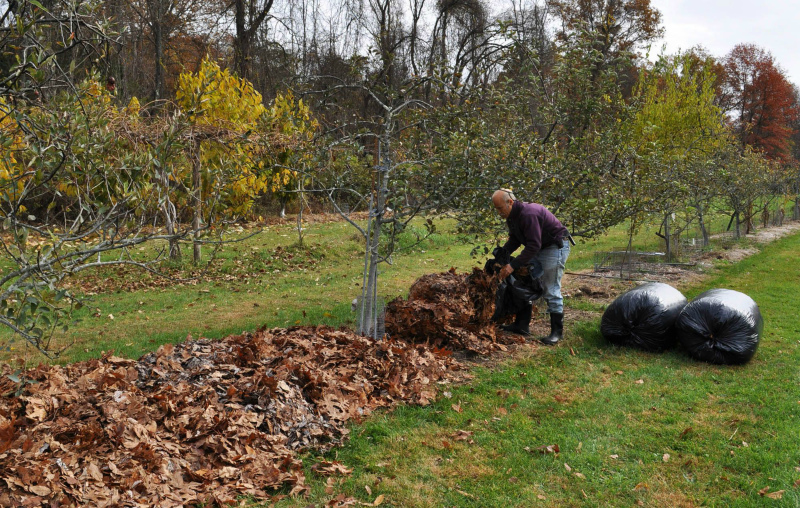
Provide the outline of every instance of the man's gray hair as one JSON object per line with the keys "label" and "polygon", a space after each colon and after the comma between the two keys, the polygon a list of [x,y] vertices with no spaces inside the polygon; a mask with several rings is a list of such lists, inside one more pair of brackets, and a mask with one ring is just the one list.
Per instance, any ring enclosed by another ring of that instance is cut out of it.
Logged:
{"label": "man's gray hair", "polygon": [[512,190],[508,189],[498,189],[501,191],[506,193],[510,199],[514,200],[515,201],[517,200]]}

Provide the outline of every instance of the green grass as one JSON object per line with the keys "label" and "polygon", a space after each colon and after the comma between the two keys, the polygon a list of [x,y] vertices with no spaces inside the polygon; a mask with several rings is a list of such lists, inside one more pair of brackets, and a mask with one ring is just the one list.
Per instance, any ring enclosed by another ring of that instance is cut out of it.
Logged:
{"label": "green grass", "polygon": [[[99,357],[106,350],[122,356],[136,358],[166,343],[182,340],[188,336],[218,338],[263,326],[278,327],[325,324],[335,326],[351,326],[356,316],[351,311],[351,300],[360,295],[364,263],[363,240],[353,227],[343,222],[309,224],[302,247],[298,243],[294,224],[271,226],[263,233],[240,243],[231,244],[218,253],[207,274],[188,263],[165,263],[164,268],[175,277],[183,278],[198,274],[197,280],[175,281],[156,278],[137,270],[121,268],[98,271],[74,281],[74,289],[87,299],[86,307],[74,313],[68,332],[54,337],[54,344],[73,344],[57,361],[63,363]],[[404,251],[393,256],[391,265],[381,264],[379,291],[387,300],[406,293],[411,283],[423,274],[444,271],[452,267],[465,271],[484,262],[469,257],[471,246],[459,241],[449,222],[444,222],[436,233],[418,242],[416,236],[424,234],[424,228],[413,225],[398,237],[398,246]],[[0,343],[9,343],[13,350],[0,353],[0,362],[22,357],[30,365],[45,361],[44,357],[4,330],[0,330]],[[133,290],[143,280],[153,280],[146,288]]]}
{"label": "green grass", "polygon": [[[530,349],[494,368],[477,368],[475,382],[449,389],[453,398],[442,397],[430,407],[401,407],[392,412],[377,414],[353,429],[351,443],[326,455],[354,468],[352,476],[340,480],[333,494],[326,494],[324,479],[313,479],[310,499],[284,500],[278,506],[320,506],[341,492],[366,503],[383,494],[385,504],[395,506],[736,506],[800,506],[800,398],[800,325],[797,290],[800,285],[800,234],[765,247],[761,253],[722,270],[696,287],[684,288],[690,297],[715,286],[745,291],[759,303],[766,325],[760,348],[748,366],[714,366],[694,361],[678,350],[659,355],[610,347],[600,336],[597,322],[569,324],[569,339],[560,347]],[[767,494],[782,490],[781,499],[768,499],[758,493],[768,486]],[[472,443],[454,438],[460,430],[471,432]],[[539,448],[558,444],[559,454],[540,453]],[[308,467],[318,459],[310,454],[304,459]]]}
{"label": "green grass", "polygon": [[[205,273],[205,264],[196,269],[187,259],[181,263],[166,262],[162,268],[178,279],[197,275],[197,280],[177,281],[156,278],[137,269],[115,268],[88,273],[73,281],[75,290],[86,298],[86,306],[75,313],[67,333],[54,336],[54,345],[71,345],[56,362],[65,363],[93,358],[112,350],[118,355],[136,358],[166,343],[182,340],[188,336],[218,338],[263,326],[273,327],[325,324],[336,326],[351,326],[355,318],[349,303],[360,294],[363,269],[363,239],[353,227],[344,222],[308,223],[303,246],[297,245],[297,234],[293,223],[269,226],[264,232],[243,242],[231,244],[219,252]],[[419,242],[418,237],[426,235],[422,224],[413,223],[397,239],[397,247],[403,250],[392,257],[392,264],[381,264],[379,292],[387,300],[406,294],[413,281],[424,274],[445,271],[453,267],[462,272],[483,264],[487,256],[470,257],[472,245],[464,243],[455,232],[452,221],[444,220],[437,223],[437,232]],[[626,227],[619,227],[603,236],[582,242],[572,249],[568,270],[591,268],[595,250],[608,250],[627,243]],[[15,340],[6,329],[0,329],[0,344],[9,344],[14,350],[0,352],[0,362],[23,357],[29,366],[47,360],[19,339]],[[633,244],[645,246],[657,236],[643,229]],[[143,258],[152,253],[153,247],[143,247],[138,252]],[[205,248],[204,259],[207,265],[211,249]],[[190,259],[190,248],[183,254]]]}
{"label": "green grass", "polygon": [[[679,351],[656,355],[609,347],[600,337],[597,322],[567,322],[568,339],[561,347],[528,349],[495,366],[474,368],[475,380],[464,386],[440,386],[451,394],[424,408],[402,406],[391,412],[380,412],[353,428],[351,442],[325,455],[355,469],[353,475],[335,482],[332,494],[326,493],[326,480],[307,470],[312,492],[309,499],[283,500],[278,506],[323,505],[340,492],[370,503],[383,494],[385,506],[760,506],[799,506],[800,453],[797,446],[800,436],[800,318],[797,313],[800,266],[800,235],[766,246],[761,253],[735,265],[724,264],[699,286],[682,289],[691,297],[710,287],[727,287],[747,292],[759,303],[767,323],[761,347],[751,363],[742,367],[717,367],[695,362]],[[343,223],[309,224],[304,246],[297,246],[293,224],[271,226],[266,233],[227,248],[215,262],[214,273],[228,276],[129,291],[124,288],[140,279],[142,274],[115,269],[80,280],[84,290],[100,293],[80,312],[64,340],[76,342],[58,362],[95,358],[104,350],[135,358],[165,343],[182,340],[188,335],[214,338],[266,326],[325,323],[337,326],[353,323],[350,301],[360,293],[364,249],[352,226]],[[411,283],[423,274],[482,265],[486,257],[470,258],[471,246],[459,242],[446,221],[436,235],[413,247],[414,235],[408,232],[399,242],[411,250],[382,267],[380,293],[387,298],[406,294]],[[571,271],[592,267],[594,252],[627,245],[627,230],[623,227],[573,248],[567,267]],[[645,227],[633,241],[640,250],[659,249],[659,239]],[[2,358],[23,357],[32,365],[42,359],[15,341],[16,350]],[[602,310],[597,304],[568,298],[567,309]],[[781,500],[764,498],[757,492],[769,485],[770,492],[784,490]],[[538,448],[558,444],[559,454],[540,453]],[[321,458],[312,454],[303,458],[307,469]],[[187,273],[189,265],[173,266],[177,273]],[[458,440],[458,431],[471,432],[467,440]],[[107,290],[108,278],[116,279],[113,292]]]}

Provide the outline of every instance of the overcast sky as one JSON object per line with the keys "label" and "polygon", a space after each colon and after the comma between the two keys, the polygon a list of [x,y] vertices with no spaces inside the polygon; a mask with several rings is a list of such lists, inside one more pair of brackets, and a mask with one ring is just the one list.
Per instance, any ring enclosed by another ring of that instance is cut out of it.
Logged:
{"label": "overcast sky", "polygon": [[716,57],[724,57],[737,43],[753,43],[772,53],[776,63],[785,71],[789,80],[800,87],[800,3],[796,0],[768,0],[761,2],[750,0],[651,0],[651,5],[662,13],[662,23],[665,29],[665,38],[652,48],[651,53],[657,54],[665,42],[667,53],[675,53],[678,49],[685,50],[700,44]]}

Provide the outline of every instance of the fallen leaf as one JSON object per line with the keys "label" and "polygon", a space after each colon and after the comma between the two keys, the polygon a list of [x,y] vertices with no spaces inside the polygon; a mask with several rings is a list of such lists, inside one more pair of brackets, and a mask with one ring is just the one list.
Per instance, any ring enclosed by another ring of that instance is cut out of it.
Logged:
{"label": "fallen leaf", "polygon": [[559,447],[557,444],[553,444],[551,445],[544,445],[536,448],[536,450],[543,454],[551,454],[549,453],[558,454],[560,451]]}
{"label": "fallen leaf", "polygon": [[786,491],[782,490],[780,490],[774,492],[765,494],[765,498],[766,497],[773,499],[781,499],[783,494]]}
{"label": "fallen leaf", "polygon": [[471,438],[474,433],[470,431],[459,430],[451,436],[455,441],[467,441],[471,444],[475,442]]}
{"label": "fallen leaf", "polygon": [[662,458],[663,462],[667,463],[670,459],[670,454],[666,453],[662,455]]}
{"label": "fallen leaf", "polygon": [[619,455],[615,454],[613,454],[609,456],[610,458],[615,459],[615,460],[619,458]]}
{"label": "fallen leaf", "polygon": [[367,485],[365,485],[365,489],[368,495],[372,495],[372,491],[370,487]]}
{"label": "fallen leaf", "polygon": [[458,404],[453,404],[452,403],[451,408],[458,413],[462,413],[463,411],[460,405]]}
{"label": "fallen leaf", "polygon": [[648,485],[646,483],[642,482],[640,483],[638,483],[633,489],[634,491],[647,490],[649,489]]}
{"label": "fallen leaf", "polygon": [[758,491],[758,493],[759,495],[763,496],[771,489],[769,488],[771,487],[767,486]]}
{"label": "fallen leaf", "polygon": [[40,485],[29,486],[28,490],[32,493],[36,495],[41,497],[45,497],[51,495],[52,490],[46,486]]}
{"label": "fallen leaf", "polygon": [[510,477],[508,481],[511,483],[518,483],[519,481],[520,480],[516,477]]}
{"label": "fallen leaf", "polygon": [[585,479],[585,475],[579,472],[575,472],[574,475],[579,478],[584,479]]}
{"label": "fallen leaf", "polygon": [[382,494],[378,496],[373,503],[373,506],[377,506],[381,505],[384,500],[384,495]]}
{"label": "fallen leaf", "polygon": [[570,472],[572,471],[572,468],[566,463],[564,463],[564,466],[567,471]]}
{"label": "fallen leaf", "polygon": [[546,497],[544,495],[539,494],[538,493],[537,498],[541,500],[546,500]]}
{"label": "fallen leaf", "polygon": [[643,384],[644,382],[644,380],[643,379],[639,379],[635,381],[635,384]]}

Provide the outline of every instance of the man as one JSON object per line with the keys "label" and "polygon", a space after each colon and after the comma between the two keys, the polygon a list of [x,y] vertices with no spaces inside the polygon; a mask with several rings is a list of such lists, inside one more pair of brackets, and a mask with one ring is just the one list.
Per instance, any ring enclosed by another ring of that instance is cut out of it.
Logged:
{"label": "man", "polygon": [[[499,275],[501,280],[506,278],[515,270],[526,265],[533,258],[538,259],[544,271],[541,279],[545,289],[544,297],[547,302],[551,326],[550,335],[539,339],[545,345],[556,345],[563,337],[563,300],[561,292],[561,280],[570,250],[568,231],[556,217],[542,205],[535,203],[525,203],[516,199],[511,190],[501,189],[493,192],[492,201],[498,214],[505,219],[509,230],[509,239],[503,247],[510,254],[517,250],[520,246],[524,246],[522,253],[501,269]],[[532,315],[532,304],[518,313],[513,324],[501,327],[505,330],[526,336],[530,336],[530,322]]]}

